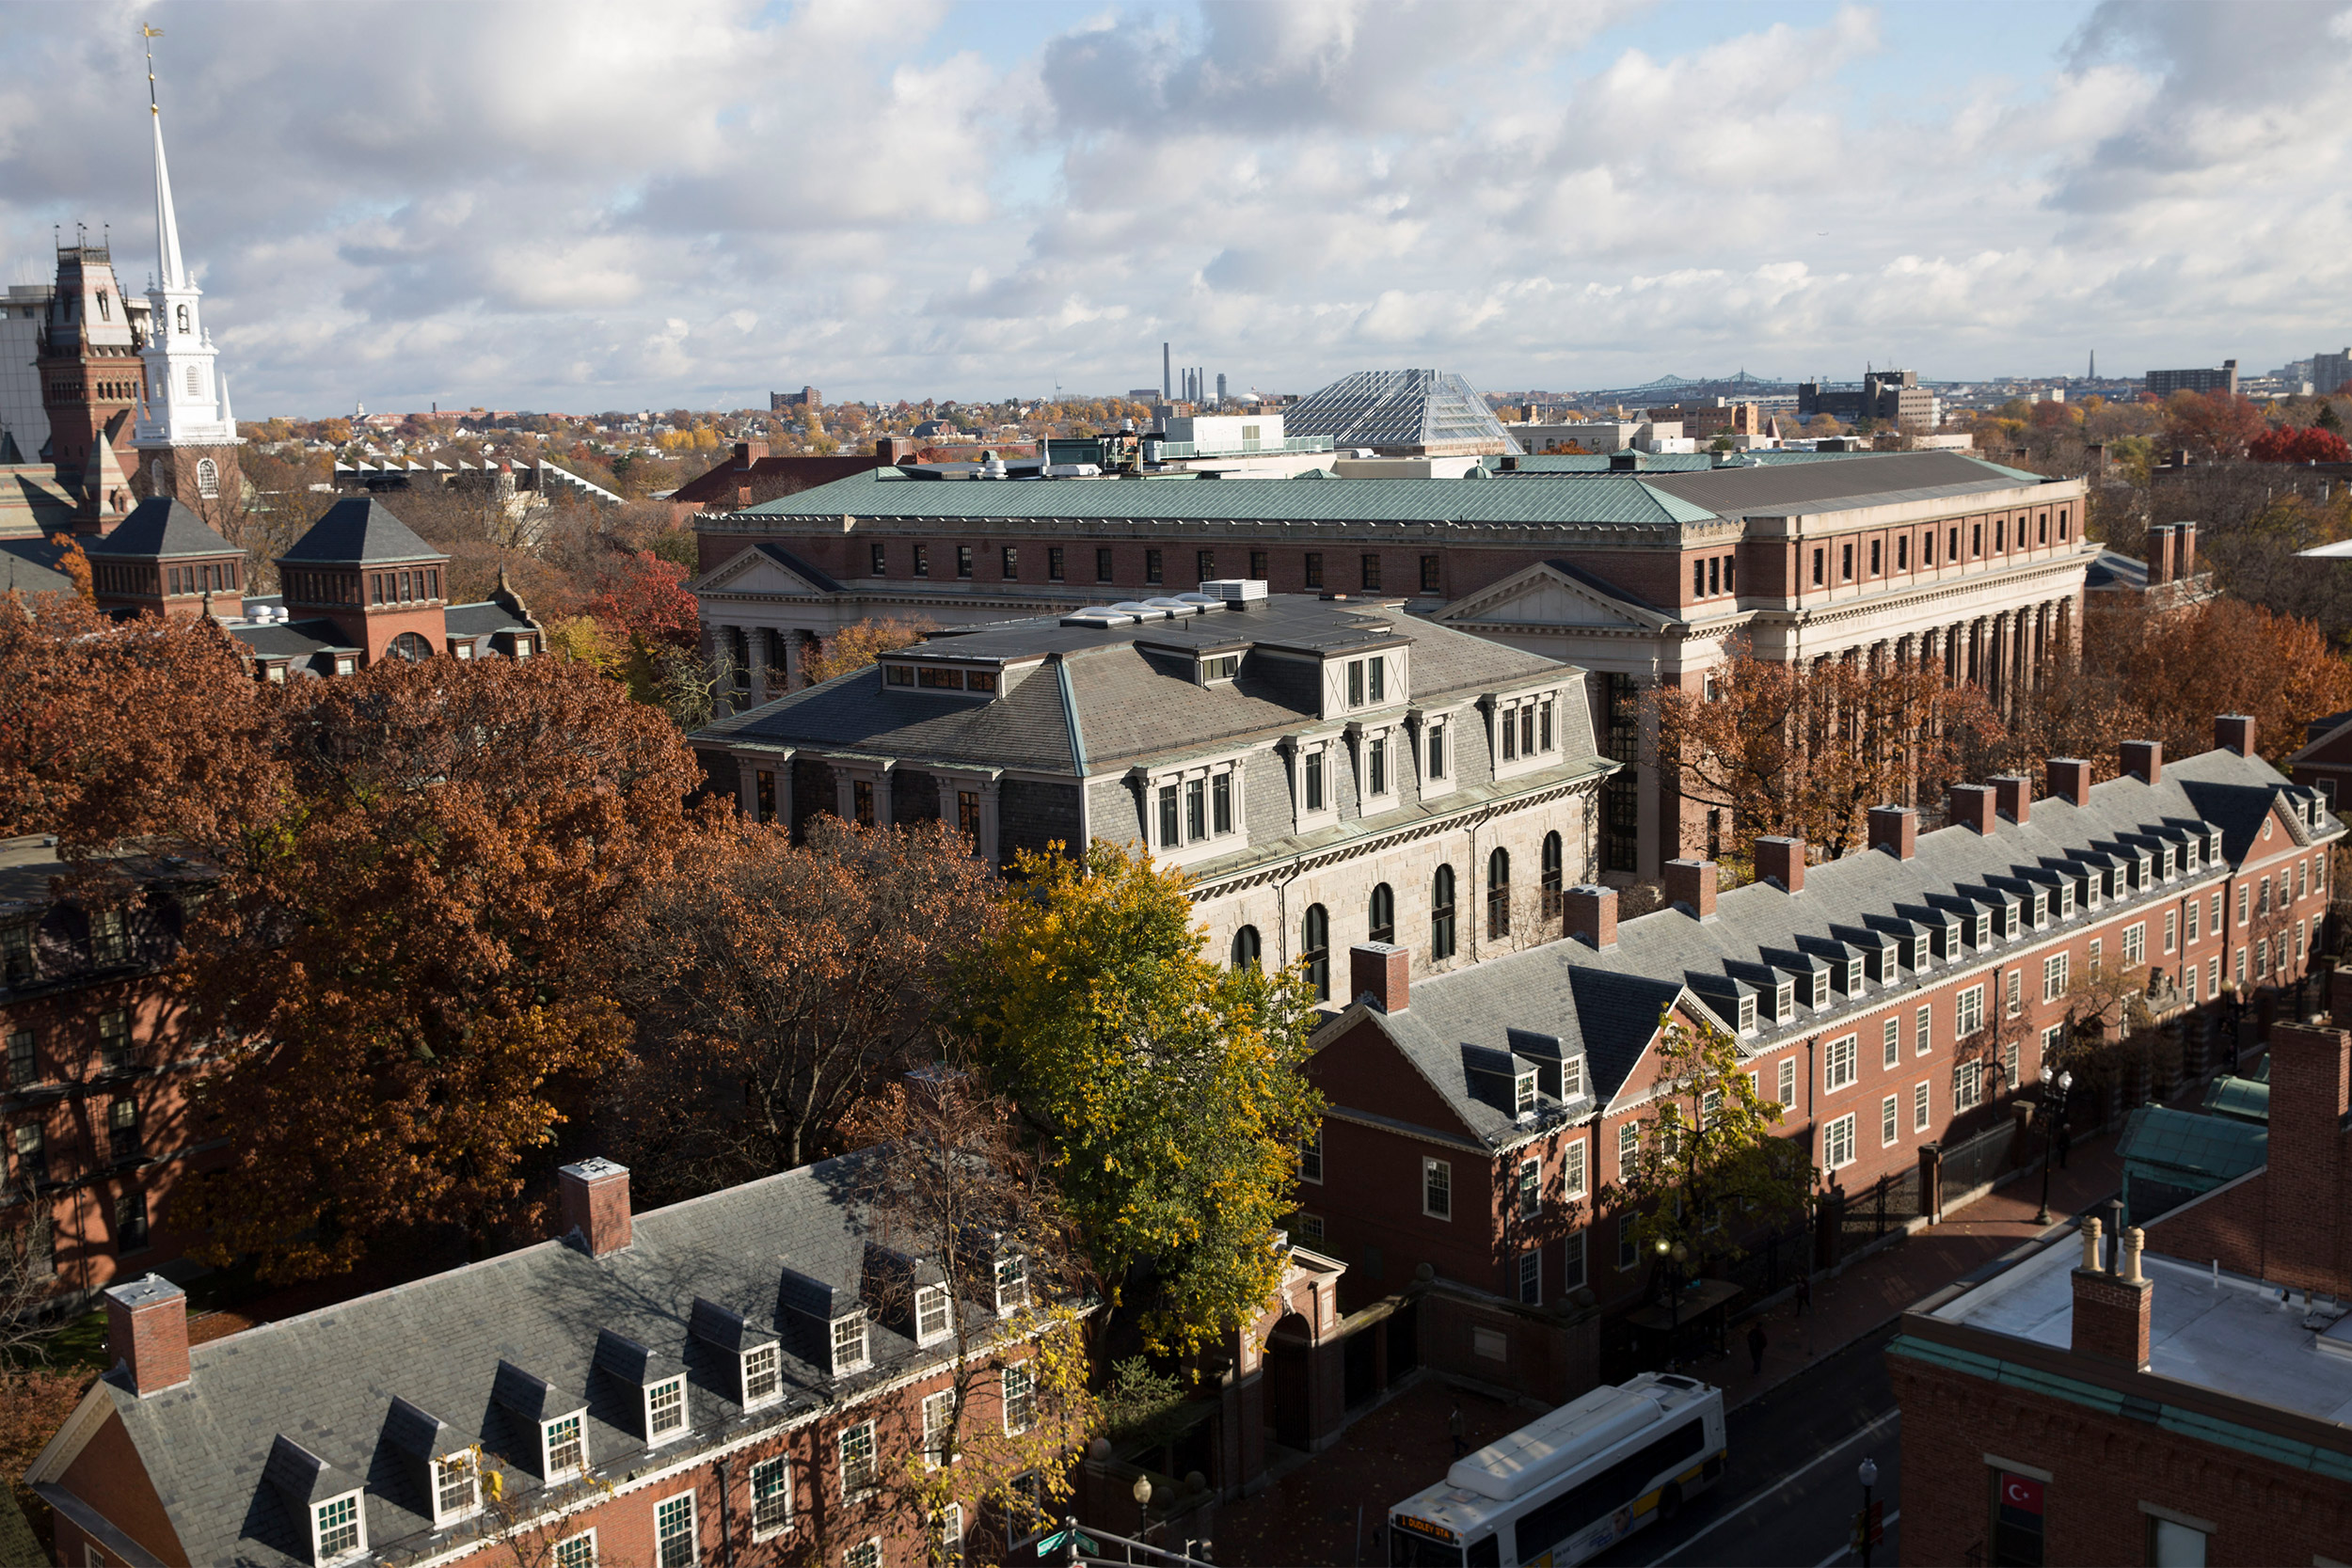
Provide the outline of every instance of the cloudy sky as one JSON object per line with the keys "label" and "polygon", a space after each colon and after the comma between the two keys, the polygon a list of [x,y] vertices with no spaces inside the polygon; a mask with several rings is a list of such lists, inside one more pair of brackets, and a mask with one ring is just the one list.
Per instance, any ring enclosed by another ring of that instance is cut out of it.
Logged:
{"label": "cloudy sky", "polygon": [[11,68],[0,91],[0,267],[10,283],[48,275],[53,224],[111,224],[127,287],[143,288],[154,240],[137,22],[164,26],[157,65],[183,236],[243,417],[480,404],[551,409],[763,404],[767,389],[815,383],[829,399],[1122,389],[1158,381],[1160,342],[1242,389],[1307,390],[1352,369],[1413,364],[1458,370],[1488,388],[1620,387],[1666,373],[1857,376],[1867,361],[1948,377],[2080,372],[2094,348],[2106,373],[2235,357],[2251,372],[2352,339],[2352,0],[2320,4],[1357,4],[1209,5],[584,4],[548,5],[0,5]]}

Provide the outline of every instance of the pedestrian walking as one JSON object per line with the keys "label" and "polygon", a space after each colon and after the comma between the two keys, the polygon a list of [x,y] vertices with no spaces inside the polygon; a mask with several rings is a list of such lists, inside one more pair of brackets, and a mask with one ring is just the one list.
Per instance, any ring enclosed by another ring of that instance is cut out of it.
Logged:
{"label": "pedestrian walking", "polygon": [[1800,1273],[1795,1285],[1795,1303],[1797,1316],[1803,1316],[1810,1307],[1811,1295],[1809,1273]]}
{"label": "pedestrian walking", "polygon": [[1452,1407],[1447,1425],[1453,1447],[1453,1457],[1458,1459],[1467,1451],[1464,1417],[1457,1401]]}
{"label": "pedestrian walking", "polygon": [[1769,1341],[1760,1318],[1752,1322],[1747,1337],[1747,1343],[1751,1354],[1754,1372],[1760,1374],[1762,1362]]}

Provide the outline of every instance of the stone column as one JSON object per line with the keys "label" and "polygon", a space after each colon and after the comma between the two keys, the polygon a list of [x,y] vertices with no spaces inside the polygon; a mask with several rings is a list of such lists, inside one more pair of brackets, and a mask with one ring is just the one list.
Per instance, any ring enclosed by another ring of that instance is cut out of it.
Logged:
{"label": "stone column", "polygon": [[749,701],[754,707],[762,705],[769,699],[767,670],[771,632],[766,627],[753,627],[746,631],[745,638],[750,684]]}
{"label": "stone column", "polygon": [[753,758],[738,756],[739,775],[738,804],[739,814],[748,820],[757,820],[757,807],[756,774],[759,766]]}

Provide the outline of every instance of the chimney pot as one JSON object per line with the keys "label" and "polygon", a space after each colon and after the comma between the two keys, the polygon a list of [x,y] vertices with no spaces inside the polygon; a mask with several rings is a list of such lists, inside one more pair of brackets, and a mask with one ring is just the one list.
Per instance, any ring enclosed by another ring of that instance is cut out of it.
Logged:
{"label": "chimney pot", "polygon": [[2120,1272],[2122,1278],[2127,1283],[2135,1283],[2142,1280],[2141,1259],[2145,1241],[2143,1228],[2131,1226],[2123,1234]]}
{"label": "chimney pot", "polygon": [[1569,888],[1564,895],[1565,934],[1583,941],[1597,950],[1613,949],[1616,943],[1618,896],[1616,889],[1588,884]]}
{"label": "chimney pot", "polygon": [[133,1391],[141,1398],[187,1384],[191,1377],[185,1292],[161,1276],[151,1273],[140,1279],[110,1287],[105,1291],[109,1359],[125,1370]]}
{"label": "chimney pot", "polygon": [[577,1237],[583,1249],[593,1258],[601,1258],[631,1245],[633,1229],[628,1168],[601,1157],[594,1157],[558,1169],[563,1225],[566,1239]]}
{"label": "chimney pot", "polygon": [[2087,804],[2091,783],[2091,764],[2085,759],[2052,757],[2046,763],[2048,792],[2054,797],[2062,799],[2078,807]]}
{"label": "chimney pot", "polygon": [[1402,1013],[1409,1006],[1410,950],[1392,943],[1366,942],[1350,948],[1350,990],[1355,997],[1367,998],[1382,1013]]}
{"label": "chimney pot", "polygon": [[2117,1272],[2110,1274],[2098,1267],[2101,1228],[2098,1220],[2086,1218],[2083,1228],[2085,1263],[2073,1272],[2072,1349],[2077,1354],[2120,1363],[2137,1370],[2147,1370],[2151,1354],[2153,1283],[2139,1275],[2140,1231],[2136,1227],[2125,1232]]}
{"label": "chimney pot", "polygon": [[1680,906],[1699,920],[1710,920],[1715,916],[1718,878],[1716,863],[1710,861],[1692,859],[1678,859],[1665,863],[1661,869],[1665,895],[1669,902]]}
{"label": "chimney pot", "polygon": [[1972,827],[1981,835],[1990,836],[1995,830],[1994,793],[1990,786],[1978,784],[1955,784],[1949,790],[1949,817],[1952,823]]}
{"label": "chimney pot", "polygon": [[2102,1268],[2102,1241],[2103,1229],[2101,1221],[2094,1216],[2086,1216],[2081,1223],[2082,1261],[2081,1268],[2088,1272],[2096,1272]]}
{"label": "chimney pot", "polygon": [[1803,893],[1805,861],[1805,844],[1801,838],[1773,836],[1758,838],[1755,844],[1755,861],[1757,877],[1774,882],[1790,895]]}
{"label": "chimney pot", "polygon": [[2017,825],[2024,826],[2028,823],[2032,795],[2030,779],[2018,775],[1994,776],[1991,781],[1994,790],[1996,810]]}
{"label": "chimney pot", "polygon": [[2198,525],[2194,522],[2185,522],[2174,525],[2173,578],[2176,581],[2187,579],[2194,572]]}
{"label": "chimney pot", "polygon": [[2172,579],[2173,533],[2169,525],[2156,525],[2148,529],[2146,535],[2147,580],[2150,587],[2163,586]]}
{"label": "chimney pot", "polygon": [[2137,776],[2151,786],[2160,783],[2162,767],[2162,742],[2147,740],[2127,740],[2119,744],[2121,767],[2123,772]]}
{"label": "chimney pot", "polygon": [[2232,714],[2217,716],[2216,721],[2216,744],[2218,749],[2230,751],[2243,757],[2254,755],[2255,721],[2251,716]]}
{"label": "chimney pot", "polygon": [[1869,841],[1873,848],[1886,849],[1899,860],[1907,861],[1916,857],[1917,815],[1911,808],[1889,804],[1871,808],[1867,815]]}

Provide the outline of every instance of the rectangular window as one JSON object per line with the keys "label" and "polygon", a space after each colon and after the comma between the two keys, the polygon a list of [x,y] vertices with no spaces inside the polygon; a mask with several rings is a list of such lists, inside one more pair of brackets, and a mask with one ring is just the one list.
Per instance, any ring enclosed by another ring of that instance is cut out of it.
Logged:
{"label": "rectangular window", "polygon": [[1535,753],[1534,707],[1534,704],[1523,704],[1518,710],[1519,749],[1522,755],[1532,755]]}
{"label": "rectangular window", "polygon": [[750,1471],[750,1486],[752,1505],[752,1523],[755,1537],[771,1534],[788,1528],[791,1521],[791,1485],[788,1461],[781,1457],[754,1462]]}
{"label": "rectangular window", "polygon": [[778,1346],[771,1344],[755,1346],[744,1352],[741,1358],[742,1402],[746,1407],[757,1405],[776,1397],[780,1390],[780,1351]]}
{"label": "rectangular window", "polygon": [[1628,1121],[1620,1125],[1618,1135],[1618,1164],[1621,1180],[1629,1179],[1635,1170],[1638,1155],[1639,1128],[1637,1123]]}
{"label": "rectangular window", "polygon": [[1437,594],[1440,593],[1440,558],[1436,555],[1423,554],[1420,559],[1421,590],[1423,594]]}
{"label": "rectangular window", "polygon": [[93,912],[90,918],[92,958],[100,966],[120,965],[129,959],[128,943],[123,912],[119,910],[103,910]]}
{"label": "rectangular window", "polygon": [[1587,1185],[1585,1146],[1581,1138],[1565,1144],[1563,1149],[1562,1196],[1571,1200],[1581,1198],[1585,1195]]}
{"label": "rectangular window", "polygon": [[24,922],[15,922],[0,927],[0,978],[12,985],[28,981],[34,976],[35,971],[31,925]]}
{"label": "rectangular window", "polygon": [[921,1287],[915,1292],[915,1313],[918,1342],[928,1342],[946,1334],[950,1330],[949,1293],[946,1289],[937,1287]]}
{"label": "rectangular window", "polygon": [[1232,774],[1229,771],[1216,774],[1212,781],[1213,830],[1217,835],[1233,832]]}
{"label": "rectangular window", "polygon": [[1892,1145],[1899,1140],[1899,1096],[1888,1095],[1882,1100],[1881,1130],[1882,1147]]}
{"label": "rectangular window", "polygon": [[1185,819],[1188,841],[1196,842],[1207,836],[1206,779],[1197,777],[1184,782]]}
{"label": "rectangular window", "polygon": [[1983,1095],[1983,1065],[1979,1060],[1956,1064],[1954,1074],[1954,1110],[1956,1115],[1968,1112],[1981,1103]]}
{"label": "rectangular window", "polygon": [[1537,707],[1538,721],[1538,751],[1548,752],[1553,749],[1553,729],[1554,703],[1549,698],[1539,703]]}
{"label": "rectangular window", "polygon": [[960,544],[954,546],[956,562],[956,574],[959,578],[971,578],[974,574],[974,551],[972,546]]}
{"label": "rectangular window", "polygon": [[2220,991],[2221,957],[2217,954],[2209,958],[2207,965],[2208,994],[2210,999],[2217,999]]}
{"label": "rectangular window", "polygon": [[1616,1220],[1617,1269],[1621,1272],[1629,1271],[1637,1266],[1639,1259],[1635,1232],[1636,1216],[1630,1213],[1620,1213]]}
{"label": "rectangular window", "polygon": [[315,1506],[314,1521],[316,1561],[322,1564],[334,1562],[364,1551],[364,1528],[360,1507],[360,1494],[354,1493]]}
{"label": "rectangular window", "polygon": [[1047,552],[1049,581],[1060,582],[1065,580],[1065,549],[1061,546],[1049,546]]}
{"label": "rectangular window", "polygon": [[1901,1026],[1899,1017],[1890,1017],[1883,1022],[1882,1062],[1883,1069],[1893,1069],[1899,1065],[1901,1041]]}
{"label": "rectangular window", "polygon": [[1441,720],[1429,724],[1426,737],[1427,775],[1433,781],[1446,777],[1446,725]]}
{"label": "rectangular window", "polygon": [[1850,1113],[1828,1123],[1823,1133],[1823,1157],[1825,1167],[1834,1170],[1854,1163],[1856,1158],[1855,1116]]}
{"label": "rectangular window", "polygon": [[1824,1088],[1833,1092],[1853,1085],[1858,1080],[1858,1044],[1856,1036],[1848,1036],[1830,1044],[1825,1053]]}
{"label": "rectangular window", "polygon": [[1853,544],[1850,542],[1841,546],[1841,579],[1850,581],[1854,578],[1854,568],[1855,551]]}
{"label": "rectangular window", "polygon": [[1249,575],[1252,579],[1263,581],[1269,578],[1269,552],[1263,550],[1254,550],[1249,553]]}
{"label": "rectangular window", "polygon": [[883,577],[887,575],[887,554],[885,545],[879,543],[871,544],[869,551],[870,575],[877,577]]}
{"label": "rectangular window", "polygon": [[2046,956],[2043,963],[2042,1000],[2046,1003],[2058,1000],[2067,990],[2069,957],[2064,951]]}
{"label": "rectangular window", "polygon": [[471,1453],[462,1453],[433,1463],[436,1525],[444,1525],[469,1517],[479,1509],[479,1483]]}
{"label": "rectangular window", "polygon": [[2007,1088],[2012,1090],[2019,1086],[2021,1070],[2021,1054],[2019,1042],[2013,1038],[2004,1042],[2002,1055],[2003,1085]]}
{"label": "rectangular window", "polygon": [[1506,761],[1516,760],[1518,753],[1518,730],[1515,712],[1506,709],[1502,715],[1500,723],[1502,759]]}
{"label": "rectangular window", "polygon": [[1216,579],[1216,576],[1214,550],[1200,549],[1196,552],[1196,583]]}
{"label": "rectangular window", "polygon": [[1882,541],[1873,538],[1869,546],[1869,575],[1874,578],[1880,575],[1882,570]]}
{"label": "rectangular window", "polygon": [[1311,551],[1305,553],[1303,570],[1305,586],[1311,589],[1319,589],[1324,586],[1323,572],[1323,560],[1321,552]]}
{"label": "rectangular window", "polygon": [[1781,1060],[1778,1067],[1777,1083],[1777,1101],[1785,1109],[1793,1107],[1796,1101],[1796,1082],[1797,1061],[1793,1055]]}
{"label": "rectangular window", "polygon": [[993,1277],[996,1314],[1000,1317],[1028,1305],[1029,1298],[1027,1287],[1025,1257],[1019,1254],[1008,1254],[996,1259]]}
{"label": "rectangular window", "polygon": [[883,1568],[883,1554],[881,1541],[877,1536],[858,1544],[846,1553],[843,1560],[844,1568]]}
{"label": "rectangular window", "polygon": [[18,1123],[12,1132],[16,1162],[16,1178],[19,1182],[38,1185],[51,1180],[43,1127],[39,1122]]}
{"label": "rectangular window", "polygon": [[865,1366],[867,1358],[867,1325],[863,1316],[852,1316],[834,1321],[832,1325],[831,1339],[833,1370],[836,1374]]}
{"label": "rectangular window", "polygon": [[1380,557],[1375,553],[1367,552],[1361,555],[1361,587],[1366,592],[1378,592],[1381,588],[1381,571]]}
{"label": "rectangular window", "polygon": [[1368,661],[1369,691],[1369,701],[1375,705],[1386,702],[1385,656],[1374,656]]}
{"label": "rectangular window", "polygon": [[1114,576],[1112,547],[1103,546],[1096,549],[1096,580],[1101,583],[1110,583]]}
{"label": "rectangular window", "polygon": [[2136,967],[2145,962],[2145,945],[2146,927],[2143,921],[2127,927],[2122,933],[2122,955],[2124,963],[2128,966]]}
{"label": "rectangular window", "polygon": [[126,1070],[134,1065],[128,1010],[111,1009],[99,1015],[100,1060],[102,1069],[110,1072]]}
{"label": "rectangular window", "polygon": [[1541,1252],[1539,1248],[1532,1248],[1521,1253],[1518,1259],[1518,1299],[1524,1305],[1540,1306],[1542,1299],[1541,1275]]}
{"label": "rectangular window", "polygon": [[1692,595],[1694,599],[1706,596],[1707,562],[1694,558],[1692,562]]}
{"label": "rectangular window", "polygon": [[108,1154],[111,1162],[118,1164],[138,1161],[143,1155],[139,1110],[135,1101],[126,1096],[113,1100],[108,1110]]}
{"label": "rectangular window", "polygon": [[655,1385],[647,1392],[647,1429],[650,1439],[656,1439],[682,1430],[686,1423],[684,1379],[676,1376]]}
{"label": "rectangular window", "polygon": [[1007,546],[1000,548],[1000,575],[1004,580],[1015,580],[1019,578],[1018,563],[1018,546]]}
{"label": "rectangular window", "polygon": [[1980,1031],[1984,1023],[1984,986],[1979,985],[1959,993],[1955,1003],[1955,1037],[1963,1040]]}
{"label": "rectangular window", "polygon": [[1519,1213],[1523,1216],[1532,1217],[1540,1212],[1541,1199],[1541,1168],[1539,1160],[1528,1159],[1520,1162],[1518,1168],[1518,1197]]}
{"label": "rectangular window", "polygon": [[1160,786],[1158,793],[1159,843],[1162,848],[1175,847],[1181,843],[1177,784],[1170,784]]}
{"label": "rectangular window", "polygon": [[1369,794],[1375,797],[1387,795],[1389,789],[1387,777],[1388,768],[1387,739],[1382,736],[1375,736],[1368,743]]}
{"label": "rectangular window", "polygon": [[149,1213],[146,1195],[134,1192],[119,1196],[114,1204],[114,1235],[118,1253],[128,1254],[145,1250],[150,1243]]}
{"label": "rectangular window", "polygon": [[1896,537],[1896,568],[1899,572],[1908,570],[1908,534]]}
{"label": "rectangular window", "polygon": [[2250,887],[2242,883],[2237,890],[2237,904],[2236,920],[2238,925],[2243,926],[2247,924],[2249,919],[2250,894]]}
{"label": "rectangular window", "polygon": [[2093,979],[2099,978],[2103,968],[2103,939],[2092,939],[2088,945],[2088,974]]}
{"label": "rectangular window", "polygon": [[2225,903],[2225,893],[2217,890],[2212,895],[2210,909],[2210,928],[2217,936],[2224,929]]}
{"label": "rectangular window", "polygon": [[593,1529],[558,1542],[553,1548],[551,1562],[552,1568],[597,1568],[596,1534]]}
{"label": "rectangular window", "polygon": [[1915,1132],[1921,1133],[1929,1130],[1931,1119],[1931,1084],[1923,1081],[1915,1085],[1912,1094],[1913,1107],[1913,1123]]}
{"label": "rectangular window", "polygon": [[7,1039],[8,1085],[12,1087],[24,1087],[39,1082],[34,1034],[27,1029],[10,1032]]}
{"label": "rectangular window", "polygon": [[585,1467],[583,1417],[576,1414],[543,1423],[544,1481],[549,1484],[570,1477]]}
{"label": "rectangular window", "polygon": [[952,1389],[927,1396],[922,1402],[923,1449],[928,1465],[934,1468],[952,1463],[955,1457],[952,1437],[955,1394]]}
{"label": "rectangular window", "polygon": [[1365,705],[1365,674],[1364,660],[1350,660],[1346,667],[1346,703],[1351,707]]}
{"label": "rectangular window", "polygon": [[1824,586],[1824,565],[1825,550],[1818,546],[1812,552],[1811,570],[1812,586]]}
{"label": "rectangular window", "polygon": [[1565,1291],[1570,1291],[1583,1287],[1586,1283],[1586,1231],[1580,1229],[1571,1233],[1565,1240],[1564,1251],[1564,1266],[1561,1288]]}
{"label": "rectangular window", "polygon": [[657,1568],[692,1568],[698,1558],[695,1524],[695,1498],[691,1491],[661,1501],[656,1506]]}
{"label": "rectangular window", "polygon": [[1164,553],[1161,549],[1152,548],[1145,551],[1146,584],[1157,585],[1164,583]]}
{"label": "rectangular window", "polygon": [[2007,973],[2004,984],[2004,1000],[2005,1017],[2017,1017],[2022,1011],[2022,970],[2011,970]]}
{"label": "rectangular window", "polygon": [[1025,1367],[1006,1367],[1003,1371],[1004,1430],[1008,1435],[1017,1435],[1029,1430],[1035,1420],[1035,1373]]}
{"label": "rectangular window", "polygon": [[844,1429],[838,1438],[841,1489],[845,1499],[858,1497],[870,1490],[875,1481],[875,1425],[870,1419]]}
{"label": "rectangular window", "polygon": [[1320,750],[1307,752],[1304,757],[1305,793],[1305,810],[1311,812],[1323,810],[1325,802],[1324,775],[1324,756]]}
{"label": "rectangular window", "polygon": [[1451,1219],[1451,1163],[1442,1160],[1424,1158],[1423,1163],[1423,1212],[1425,1216],[1445,1219]]}

